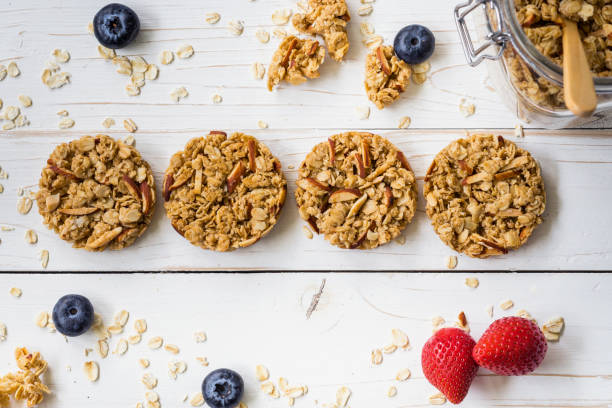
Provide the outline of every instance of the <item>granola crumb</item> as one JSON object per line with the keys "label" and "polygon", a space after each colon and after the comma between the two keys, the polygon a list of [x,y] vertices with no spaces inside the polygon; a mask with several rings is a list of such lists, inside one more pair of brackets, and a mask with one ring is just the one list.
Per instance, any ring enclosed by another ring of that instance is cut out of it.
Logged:
{"label": "granola crumb", "polygon": [[459,110],[462,115],[467,118],[475,114],[476,106],[472,103],[467,102],[466,98],[462,98],[460,101],[459,106]]}
{"label": "granola crumb", "polygon": [[24,346],[15,350],[15,360],[20,370],[14,373],[8,374],[0,379],[0,403],[4,406],[10,405],[9,397],[12,395],[16,401],[26,401],[28,407],[33,407],[40,404],[43,400],[45,394],[49,394],[50,390],[42,381],[40,377],[47,370],[48,364],[42,357],[39,352],[29,352]]}
{"label": "granola crumb", "polygon": [[559,316],[551,319],[544,323],[542,327],[542,330],[547,341],[554,342],[559,340],[565,326],[564,318]]}

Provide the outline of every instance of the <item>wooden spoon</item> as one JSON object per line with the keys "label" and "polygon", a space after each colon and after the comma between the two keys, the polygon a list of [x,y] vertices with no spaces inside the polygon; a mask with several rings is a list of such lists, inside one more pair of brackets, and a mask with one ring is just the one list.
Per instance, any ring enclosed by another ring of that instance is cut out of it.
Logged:
{"label": "wooden spoon", "polygon": [[594,85],[593,76],[591,72],[577,27],[576,22],[563,18],[563,69],[564,91],[565,102],[568,108],[576,115],[582,117],[590,117],[597,107],[597,98]]}

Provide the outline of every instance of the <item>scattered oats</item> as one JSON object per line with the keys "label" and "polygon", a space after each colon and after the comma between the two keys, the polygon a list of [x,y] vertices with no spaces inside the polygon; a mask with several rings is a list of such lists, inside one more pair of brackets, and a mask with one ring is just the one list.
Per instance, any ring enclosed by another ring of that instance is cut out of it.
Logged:
{"label": "scattered oats", "polygon": [[189,58],[194,55],[194,50],[192,46],[190,45],[184,45],[177,49],[176,54],[180,59],[184,59]]}
{"label": "scattered oats", "polygon": [[202,343],[206,341],[207,339],[205,332],[201,331],[194,333],[194,339],[196,343]]}
{"label": "scattered oats", "polygon": [[372,6],[368,4],[369,5],[364,5],[359,7],[357,11],[358,15],[362,16],[366,16],[369,15],[373,12],[373,8]]}
{"label": "scattered oats", "polygon": [[311,239],[313,238],[313,234],[311,230],[305,225],[302,227],[303,232],[307,239]]}
{"label": "scattered oats", "polygon": [[272,13],[272,22],[276,25],[284,25],[288,23],[290,18],[293,12],[289,9],[279,9],[281,10],[277,10]]}
{"label": "scattered oats", "polygon": [[89,22],[88,25],[88,33],[90,34],[94,34],[94,29],[93,22]]}
{"label": "scattered oats", "polygon": [[397,388],[395,386],[391,386],[388,391],[387,394],[387,396],[391,398],[396,396],[397,394]]}
{"label": "scattered oats", "polygon": [[155,402],[159,401],[159,395],[154,391],[149,391],[145,392],[145,400],[148,402]]}
{"label": "scattered oats", "polygon": [[201,365],[206,367],[207,366],[209,365],[209,362],[208,362],[206,357],[197,357],[196,359]]}
{"label": "scattered oats", "polygon": [[263,79],[266,70],[263,64],[259,63],[260,62],[256,62],[252,64],[251,68],[251,72],[254,79],[259,80]]}
{"label": "scattered oats", "polygon": [[122,355],[126,353],[128,349],[128,342],[124,339],[120,339],[117,344],[115,349],[113,353],[114,354]]}
{"label": "scattered oats", "polygon": [[411,68],[413,73],[420,74],[424,74],[428,72],[430,70],[431,66],[429,62],[425,60],[425,62],[418,64],[412,65]]}
{"label": "scattered oats", "polygon": [[48,70],[44,70],[42,78],[43,82],[51,89],[56,89],[62,87],[70,82],[70,74],[66,72],[62,72],[55,74],[51,74]]}
{"label": "scattered oats", "polygon": [[0,64],[0,81],[4,80],[6,78],[7,74],[7,69],[4,65]]}
{"label": "scattered oats", "polygon": [[211,13],[207,13],[205,19],[209,24],[215,24],[219,21],[221,17],[219,13],[213,12],[209,12]]}
{"label": "scattered oats", "polygon": [[342,386],[337,390],[336,395],[336,405],[340,408],[345,408],[351,395],[351,391],[348,387],[344,386]]}
{"label": "scattered oats", "polygon": [[52,52],[52,56],[55,57],[55,60],[60,63],[65,63],[69,61],[70,59],[70,55],[68,51],[64,49],[54,49]]}
{"label": "scattered oats", "polygon": [[142,368],[148,368],[150,364],[150,361],[147,359],[141,358],[140,360],[139,358],[139,363]]}
{"label": "scattered oats", "polygon": [[28,214],[32,207],[33,202],[30,198],[26,197],[21,197],[18,202],[17,208],[19,213],[23,215],[24,215]]}
{"label": "scattered oats", "polygon": [[134,345],[134,344],[138,344],[141,340],[141,338],[142,338],[140,334],[136,334],[128,337],[128,343]]}
{"label": "scattered oats", "polygon": [[91,352],[94,350],[90,348],[85,348],[84,350],[84,354],[86,358],[90,353]]}
{"label": "scattered oats", "polygon": [[267,122],[260,120],[259,120],[257,124],[258,128],[263,129],[267,129],[269,126]]}
{"label": "scattered oats", "polygon": [[0,341],[5,341],[7,336],[7,329],[5,324],[0,322]]}
{"label": "scattered oats", "polygon": [[144,74],[145,79],[150,80],[155,80],[158,78],[159,72],[159,68],[154,64],[149,64]]}
{"label": "scattered oats", "polygon": [[94,382],[98,380],[99,376],[99,366],[97,362],[92,361],[88,361],[84,363],[84,370],[86,377],[90,380],[88,381]]}
{"label": "scattered oats", "polygon": [[185,395],[182,400],[182,402],[186,402],[188,400],[189,396],[190,395],[186,394]]}
{"label": "scattered oats", "polygon": [[244,30],[244,25],[241,21],[235,20],[231,20],[228,24],[228,28],[232,34],[233,34],[237,36],[243,35],[242,34]]}
{"label": "scattered oats", "polygon": [[524,318],[531,321],[535,324],[537,325],[537,323],[536,319],[533,318],[529,312],[523,309],[519,309],[515,314],[515,316],[519,317]]}
{"label": "scattered oats", "polygon": [[171,94],[170,93],[171,98],[174,102],[178,102],[179,100],[188,96],[189,95],[187,89],[184,87],[174,89]]}
{"label": "scattered oats", "polygon": [[564,318],[559,316],[560,317],[555,317],[545,322],[542,328],[545,338],[549,341],[558,341],[564,329],[565,323]]}
{"label": "scattered oats", "polygon": [[106,117],[102,123],[103,127],[104,127],[107,129],[108,129],[116,124],[115,120],[112,118]]}
{"label": "scattered oats", "polygon": [[138,402],[137,401],[136,406],[135,408],[144,408],[144,406],[142,402]]}
{"label": "scattered oats", "polygon": [[16,63],[12,61],[8,64],[8,68],[7,71],[9,76],[14,78],[20,75],[21,72],[20,71]]}
{"label": "scattered oats", "polygon": [[524,131],[522,125],[518,124],[516,126],[515,124],[514,136],[520,138],[524,138]]}
{"label": "scattered oats", "polygon": [[431,395],[429,398],[429,404],[432,405],[444,405],[446,402],[446,397],[441,393],[436,393],[438,394]]}
{"label": "scattered oats", "polygon": [[3,193],[4,189],[3,185],[1,183],[0,185],[0,193]]}
{"label": "scattered oats", "polygon": [[392,344],[396,345],[398,347],[405,349],[409,347],[410,346],[408,337],[404,332],[399,329],[392,329]]}
{"label": "scattered oats", "polygon": [[132,69],[132,65],[128,58],[124,56],[120,56],[122,57],[117,57],[113,58],[113,64],[117,66],[117,70],[116,72],[122,75],[131,75],[133,71]]}
{"label": "scattered oats", "polygon": [[138,73],[145,73],[148,67],[148,63],[142,57],[138,56],[133,56],[135,57],[131,57],[130,62],[132,66],[132,71]]}
{"label": "scattered oats", "polygon": [[109,326],[107,329],[109,333],[113,335],[117,335],[123,333],[123,328],[121,325],[116,324]]}
{"label": "scattered oats", "polygon": [[427,81],[427,74],[425,73],[413,73],[412,78],[413,82],[417,85],[420,85]]}
{"label": "scattered oats", "polygon": [[503,310],[507,310],[513,307],[514,305],[513,301],[511,300],[507,300],[501,303],[500,304],[500,308]]}
{"label": "scattered oats", "polygon": [[116,53],[114,49],[110,49],[105,47],[101,45],[98,45],[98,51],[100,56],[105,59],[110,60],[111,60],[116,57]]}
{"label": "scattered oats", "polygon": [[469,277],[465,279],[465,285],[471,288],[477,288],[479,285],[479,281],[477,278],[473,277]]}
{"label": "scattered oats", "polygon": [[494,314],[494,307],[493,305],[489,305],[488,307],[487,305],[486,311],[490,318],[492,318]]}
{"label": "scattered oats", "polygon": [[465,117],[468,117],[474,115],[476,107],[473,103],[468,103],[466,99],[462,98],[460,101],[459,106],[459,110],[461,114]]}
{"label": "scattered oats", "polygon": [[[9,292],[12,296],[17,298],[21,297],[22,293],[22,290],[18,288],[14,287],[10,288]],[[43,325],[42,327],[44,327]]]}
{"label": "scattered oats", "polygon": [[23,107],[31,107],[32,105],[32,100],[29,96],[23,95],[19,95],[18,98]]}
{"label": "scattered oats", "polygon": [[18,107],[14,106],[7,106],[4,111],[4,118],[8,120],[13,120],[20,114],[20,110]]}
{"label": "scattered oats", "polygon": [[21,127],[28,125],[30,123],[24,115],[20,114],[15,120],[15,124],[16,126]]}
{"label": "scattered oats", "polygon": [[408,128],[411,124],[411,118],[407,116],[405,116],[400,119],[398,126],[399,129],[404,129]]}
{"label": "scattered oats", "polygon": [[0,229],[2,231],[6,232],[10,231],[14,231],[15,229],[14,227],[4,226],[3,225]]}
{"label": "scattered oats", "polygon": [[138,129],[137,125],[135,123],[132,119],[127,119],[123,121],[124,128],[129,132],[131,133],[135,133]]}
{"label": "scattered oats", "polygon": [[[47,330],[48,329],[50,333],[54,333],[56,332],[56,328],[54,323],[51,321],[50,320],[47,326]],[[67,339],[66,340],[67,342]]]}
{"label": "scattered oats", "polygon": [[190,405],[194,407],[198,407],[203,405],[204,404],[204,400],[203,396],[201,392],[199,392],[193,396],[190,401]]}
{"label": "scattered oats", "polygon": [[95,348],[98,354],[101,358],[105,358],[108,356],[109,348],[107,341],[103,339],[99,340],[98,340],[95,346]]}
{"label": "scattered oats", "polygon": [[0,99],[0,108],[2,108],[3,104],[3,102],[1,98]]}
{"label": "scattered oats", "polygon": [[150,373],[144,373],[142,377],[141,381],[145,387],[149,389],[153,389],[157,386],[158,382],[157,378],[152,374]]}
{"label": "scattered oats", "polygon": [[7,121],[7,122],[3,124],[2,129],[5,130],[11,130],[15,128],[16,126],[14,122],[12,121]]}
{"label": "scattered oats", "polygon": [[75,121],[73,119],[66,117],[62,119],[59,121],[58,126],[60,129],[66,129],[71,128],[75,125]]}
{"label": "scattered oats", "polygon": [[370,35],[362,40],[363,45],[370,49],[375,49],[382,45],[384,40],[382,36],[378,35]]}
{"label": "scattered oats", "polygon": [[147,331],[147,325],[146,320],[142,319],[139,319],[134,322],[134,327],[137,332],[137,333],[141,334]]}
{"label": "scattered oats", "polygon": [[438,330],[441,326],[445,324],[445,318],[444,320],[441,316],[437,316],[433,318],[432,319],[432,324],[434,328],[434,332]]}
{"label": "scattered oats", "polygon": [[173,354],[178,354],[180,351],[178,347],[178,346],[171,344],[166,344],[164,347],[165,350]]}
{"label": "scattered oats", "polygon": [[373,35],[375,32],[374,28],[373,27],[370,23],[363,21],[365,22],[361,22],[360,27],[360,31],[363,36]]}
{"label": "scattered oats", "polygon": [[114,322],[122,327],[126,325],[129,318],[129,312],[125,310],[121,310],[121,311],[117,313],[114,317]]}
{"label": "scattered oats", "polygon": [[129,96],[136,96],[140,95],[141,92],[139,87],[132,83],[128,83],[125,88],[126,92],[128,95]]}
{"label": "scattered oats", "polygon": [[56,113],[59,116],[67,117],[69,114],[70,113],[66,110],[61,110]]}
{"label": "scattered oats", "polygon": [[400,235],[394,240],[397,244],[402,245],[404,245],[406,241],[406,237],[404,235]]}
{"label": "scattered oats", "polygon": [[240,402],[238,406],[238,408],[248,408],[246,404],[242,402]]}
{"label": "scattered oats", "polygon": [[131,146],[134,146],[135,144],[135,139],[133,135],[131,134],[130,134],[123,140],[124,144]]}
{"label": "scattered oats", "polygon": [[160,55],[160,60],[161,64],[166,65],[170,64],[172,63],[174,59],[174,55],[172,51],[166,50],[164,50]]}
{"label": "scattered oats", "polygon": [[410,370],[406,368],[399,371],[396,376],[396,380],[399,381],[406,381],[409,377],[410,379],[411,374]]}
{"label": "scattered oats", "polygon": [[356,110],[357,116],[360,120],[364,120],[369,118],[370,114],[370,107],[368,106],[356,106]]}
{"label": "scattered oats", "polygon": [[218,104],[222,102],[223,100],[222,96],[218,94],[213,94],[215,95],[212,95],[211,99],[213,103]]}
{"label": "scattered oats", "polygon": [[256,368],[256,378],[260,381],[265,381],[269,379],[269,372],[267,368],[262,365],[257,365]]}
{"label": "scattered oats", "polygon": [[37,233],[33,230],[30,229],[26,231],[25,238],[26,242],[30,244],[35,244],[38,242],[38,238]]}
{"label": "scattered oats", "polygon": [[397,346],[393,344],[389,344],[383,348],[383,352],[386,354],[390,354],[395,352],[396,351],[398,347]]}
{"label": "scattered oats", "polygon": [[163,342],[163,341],[162,337],[157,336],[150,339],[148,343],[148,347],[151,349],[158,349],[162,346]]}
{"label": "scattered oats", "polygon": [[383,360],[383,356],[381,351],[380,349],[376,349],[371,352],[371,360],[372,364],[376,365],[380,365],[381,364]]}
{"label": "scattered oats", "polygon": [[263,29],[259,29],[255,34],[256,38],[262,43],[268,43],[270,39],[270,35],[269,32]]}
{"label": "scattered oats", "polygon": [[283,39],[288,35],[286,31],[286,30],[279,28],[275,28],[273,31],[273,36],[278,39]]}

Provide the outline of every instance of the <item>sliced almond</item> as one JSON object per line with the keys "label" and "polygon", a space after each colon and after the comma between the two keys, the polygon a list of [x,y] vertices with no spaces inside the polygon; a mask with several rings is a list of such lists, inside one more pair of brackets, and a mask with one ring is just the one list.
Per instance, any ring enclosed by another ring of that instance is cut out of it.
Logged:
{"label": "sliced almond", "polygon": [[391,68],[387,59],[384,53],[382,46],[379,46],[376,50],[376,54],[380,64],[381,68],[382,71],[387,75],[391,75]]}
{"label": "sliced almond", "polygon": [[231,194],[235,189],[238,184],[239,184],[243,174],[244,174],[245,169],[241,160],[235,166],[228,176],[226,181],[227,183],[227,191]]}
{"label": "sliced almond", "polygon": [[331,193],[329,197],[329,203],[336,203],[346,201],[354,200],[362,196],[361,192],[357,189],[338,189]]}
{"label": "sliced almond", "polygon": [[[367,200],[369,198],[365,192],[353,205],[349,211],[348,215],[347,213],[347,218],[349,218],[357,215]],[[331,200],[331,195],[330,198]]]}
{"label": "sliced almond", "polygon": [[328,139],[329,157],[330,165],[332,165],[333,167],[335,160],[335,142],[333,139],[329,138]]}

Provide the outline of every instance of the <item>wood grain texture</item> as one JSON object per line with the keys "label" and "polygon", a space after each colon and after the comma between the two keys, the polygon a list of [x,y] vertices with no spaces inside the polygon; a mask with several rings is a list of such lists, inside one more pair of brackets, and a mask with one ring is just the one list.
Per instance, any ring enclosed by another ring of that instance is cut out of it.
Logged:
{"label": "wood grain texture", "polygon": [[[332,134],[348,130],[369,130],[389,138],[405,152],[421,181],[433,156],[449,142],[464,135],[464,129],[488,128],[515,141],[532,152],[542,165],[549,200],[545,220],[524,248],[498,259],[482,261],[460,257],[458,268],[486,270],[565,269],[609,269],[612,248],[606,223],[612,188],[610,180],[612,139],[605,120],[591,125],[599,128],[563,131],[527,130],[525,140],[511,137],[516,118],[504,108],[490,84],[484,68],[471,69],[465,63],[452,20],[452,0],[421,2],[379,1],[370,17],[359,17],[356,12],[361,2],[348,0],[353,18],[350,27],[351,48],[343,64],[330,60],[323,65],[321,78],[299,86],[282,85],[277,92],[267,93],[264,82],[251,78],[250,65],[256,61],[267,64],[279,40],[260,45],[254,34],[260,27],[272,31],[271,14],[276,8],[296,8],[291,0],[219,0],[170,2],[159,0],[126,2],[140,13],[143,31],[137,42],[123,51],[121,55],[140,55],[160,66],[160,79],[148,82],[138,97],[128,97],[123,90],[129,78],[116,73],[114,66],[97,55],[95,38],[87,33],[87,24],[103,1],[65,1],[25,0],[18,2],[0,2],[0,38],[0,64],[16,59],[23,74],[0,82],[0,94],[5,106],[16,105],[19,93],[31,96],[35,104],[24,111],[32,123],[29,128],[0,132],[0,165],[10,174],[9,180],[0,180],[6,191],[0,195],[0,223],[17,227],[13,232],[0,232],[0,270],[39,270],[38,250],[50,250],[49,270],[204,270],[245,269],[302,270],[309,269],[427,270],[444,269],[444,257],[453,254],[435,235],[424,212],[422,196],[414,222],[405,230],[406,245],[390,244],[373,251],[343,251],[329,245],[319,236],[310,241],[304,237],[293,197],[295,170],[308,151]],[[55,145],[86,134],[107,133],[120,139],[128,135],[121,123],[131,117],[139,127],[136,146],[154,169],[158,183],[170,157],[190,139],[212,129],[247,132],[261,138],[281,160],[289,182],[288,201],[278,225],[268,237],[250,248],[222,255],[194,248],[173,231],[158,204],[152,228],[132,247],[119,252],[92,254],[71,248],[43,226],[36,211],[21,217],[16,210],[18,188],[36,185],[42,166]],[[362,83],[366,50],[361,43],[360,22],[369,21],[389,44],[398,28],[416,22],[429,26],[436,34],[437,48],[426,84],[410,87],[397,103],[380,112],[366,98]],[[73,75],[71,84],[51,92],[40,81],[41,71],[53,48],[66,48],[73,58],[62,67]],[[163,49],[175,50],[182,44],[193,44],[195,56],[163,67],[157,58]],[[77,125],[71,130],[57,130],[57,111],[67,109]],[[476,115],[465,119],[458,110],[459,99],[466,97],[476,105]],[[226,27],[231,19],[244,20],[244,35],[235,38]],[[171,102],[169,92],[184,85],[191,95],[178,104]],[[39,232],[39,243],[31,247],[22,238],[28,227]],[[355,106],[371,106],[372,113],[369,120],[358,120]],[[204,21],[205,12],[218,11],[222,21],[212,26]],[[397,130],[401,116],[412,117],[412,129]],[[104,118],[113,117],[118,124],[108,131],[100,125]],[[210,96],[216,92],[223,96],[222,104],[213,104]],[[269,122],[270,129],[257,130],[257,120]]]}
{"label": "wood grain texture", "polygon": [[[602,274],[479,274],[480,286],[474,290],[463,285],[466,274],[354,274],[236,274],[54,275],[0,275],[0,319],[8,326],[8,339],[0,344],[0,374],[14,368],[12,350],[19,345],[41,351],[51,367],[47,379],[53,392],[43,406],[47,408],[84,406],[93,408],[132,406],[143,399],[146,390],[139,380],[145,371],[152,372],[160,381],[157,389],[163,406],[190,406],[181,402],[185,394],[195,394],[204,376],[212,369],[229,366],[243,374],[246,385],[245,403],[251,408],[286,408],[287,398],[275,400],[263,394],[255,377],[255,365],[262,364],[269,369],[273,382],[284,376],[292,384],[306,384],[310,392],[296,401],[295,407],[314,407],[333,402],[339,386],[348,386],[353,392],[349,406],[387,408],[428,407],[427,398],[437,391],[424,379],[420,366],[420,349],[432,332],[431,318],[438,315],[452,323],[462,309],[466,314],[473,337],[478,338],[492,320],[484,309],[495,304],[495,319],[526,308],[540,324],[555,316],[564,316],[567,325],[559,343],[551,343],[543,364],[532,375],[521,377],[498,377],[481,368],[462,407],[609,407],[612,403],[612,355],[608,352],[612,318],[606,311],[612,307],[612,275]],[[83,349],[93,347],[96,337],[91,333],[67,340],[33,324],[37,313],[51,309],[56,300],[68,291],[86,294],[107,323],[123,308],[131,313],[124,333],[110,339],[111,352],[119,339],[133,334],[134,319],[145,318],[149,327],[140,344],[132,345],[124,356],[110,354],[102,360],[94,352],[85,358]],[[385,356],[380,366],[370,365],[370,351],[390,344],[392,328],[402,329],[409,337],[412,349]],[[181,348],[177,357],[163,350],[148,350],[147,341],[156,335]],[[100,381],[88,383],[81,368],[87,359],[100,363]],[[189,369],[175,381],[168,378],[167,363],[174,359],[186,361]],[[318,291],[322,278],[328,278],[318,305],[308,321],[305,316],[312,296]],[[409,368],[413,376],[405,382],[394,381],[397,371]],[[195,331],[205,331],[209,340],[197,345],[192,338]],[[514,308],[503,313],[497,305],[508,298],[515,302]],[[18,300],[8,294],[9,287],[20,287],[24,293]],[[140,369],[137,358],[147,358],[152,362],[149,370]],[[194,358],[206,355],[211,366],[202,368]],[[392,384],[398,388],[398,395],[391,399],[385,395]]]}

